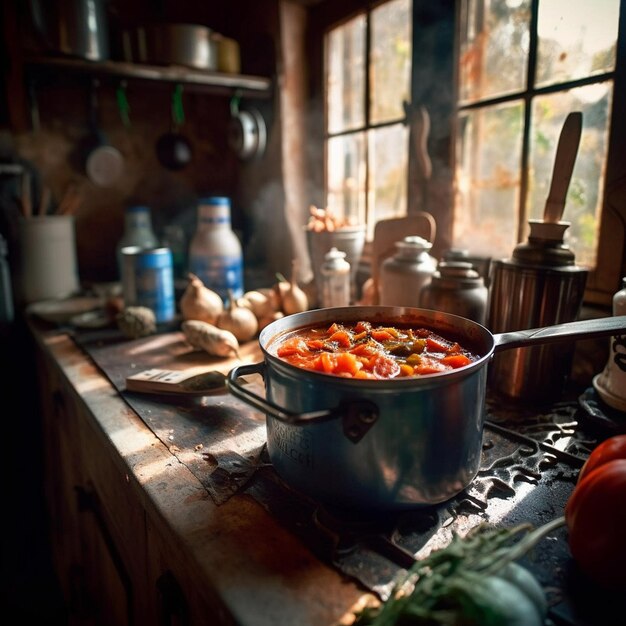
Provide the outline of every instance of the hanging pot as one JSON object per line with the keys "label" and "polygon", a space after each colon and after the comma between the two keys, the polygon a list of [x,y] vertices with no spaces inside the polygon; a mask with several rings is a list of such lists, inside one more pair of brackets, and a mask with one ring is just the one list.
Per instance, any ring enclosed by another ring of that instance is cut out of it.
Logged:
{"label": "hanging pot", "polygon": [[172,117],[172,129],[158,138],[156,145],[156,152],[158,160],[165,168],[176,171],[182,169],[188,165],[193,157],[193,152],[191,144],[185,135],[180,132],[180,128],[184,122],[184,113],[182,99],[182,85],[177,85],[172,95],[171,113]]}
{"label": "hanging pot", "polygon": [[265,150],[267,137],[267,131],[265,122],[259,111],[253,108],[249,108],[245,110],[240,110],[239,105],[239,98],[235,97],[231,100],[231,118],[228,133],[228,144],[241,160],[248,160],[262,156]]}
{"label": "hanging pot", "polygon": [[[259,343],[265,359],[262,363],[237,366],[229,373],[227,383],[231,394],[267,414],[267,450],[276,472],[291,487],[327,504],[363,509],[402,509],[435,504],[448,500],[469,486],[480,467],[486,392],[487,367],[494,353],[506,349],[581,338],[620,334],[626,332],[626,316],[581,321],[550,327],[494,335],[482,325],[457,315],[411,307],[353,306],[315,310],[287,316],[270,324],[260,333]],[[296,367],[277,356],[276,347],[286,334],[311,326],[328,328],[333,322],[349,324],[367,320],[374,325],[409,325],[414,328],[427,328],[477,354],[478,360],[454,370],[421,376],[373,380],[341,377]],[[239,377],[260,373],[265,381],[266,398],[257,395],[250,385],[240,384]]]}

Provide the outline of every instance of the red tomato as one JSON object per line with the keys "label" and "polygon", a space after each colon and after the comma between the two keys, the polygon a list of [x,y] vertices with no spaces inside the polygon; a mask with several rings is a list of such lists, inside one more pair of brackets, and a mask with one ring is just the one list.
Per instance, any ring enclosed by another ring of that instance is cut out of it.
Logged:
{"label": "red tomato", "polygon": [[626,459],[616,459],[607,462],[587,473],[577,484],[566,505],[565,516],[569,533],[568,541],[572,555],[582,570],[593,580],[605,587],[613,589],[626,589],[626,479]]}
{"label": "red tomato", "polygon": [[626,459],[626,434],[611,437],[607,439],[594,448],[581,469],[578,478],[579,482],[588,474],[593,470],[602,465],[612,460],[619,459]]}

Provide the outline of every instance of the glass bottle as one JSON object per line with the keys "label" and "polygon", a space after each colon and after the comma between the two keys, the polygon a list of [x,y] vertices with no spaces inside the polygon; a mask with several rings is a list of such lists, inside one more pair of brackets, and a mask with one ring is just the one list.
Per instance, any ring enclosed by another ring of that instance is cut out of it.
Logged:
{"label": "glass bottle", "polygon": [[169,224],[163,230],[163,234],[161,244],[171,250],[173,261],[174,278],[178,279],[183,278],[187,265],[186,259],[187,245],[184,231],[181,226],[174,224]]}
{"label": "glass bottle", "polygon": [[189,271],[199,277],[206,286],[219,294],[226,303],[229,298],[229,289],[235,298],[243,296],[243,256],[241,243],[231,227],[231,206],[229,197],[213,196],[199,200],[197,214],[197,227],[189,246]]}
{"label": "glass bottle", "polygon": [[124,225],[124,232],[122,237],[118,242],[116,251],[118,270],[120,277],[122,273],[122,262],[121,249],[130,246],[134,246],[145,249],[159,247],[159,241],[152,227],[151,212],[149,207],[141,205],[137,205],[128,207],[125,212]]}

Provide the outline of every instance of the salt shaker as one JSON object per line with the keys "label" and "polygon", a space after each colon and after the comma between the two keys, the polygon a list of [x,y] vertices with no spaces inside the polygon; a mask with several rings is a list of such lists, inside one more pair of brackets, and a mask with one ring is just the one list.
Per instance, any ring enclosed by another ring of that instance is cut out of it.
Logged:
{"label": "salt shaker", "polygon": [[346,261],[346,253],[338,250],[336,247],[332,247],[325,255],[321,270],[322,287],[321,292],[321,303],[322,307],[332,307],[347,306],[350,304],[351,280],[350,264]]}

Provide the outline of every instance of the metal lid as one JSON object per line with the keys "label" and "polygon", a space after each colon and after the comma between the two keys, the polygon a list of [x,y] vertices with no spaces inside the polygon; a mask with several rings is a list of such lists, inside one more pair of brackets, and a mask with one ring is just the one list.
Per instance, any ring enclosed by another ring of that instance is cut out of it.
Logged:
{"label": "metal lid", "polygon": [[471,263],[458,261],[441,261],[438,265],[438,269],[434,274],[431,281],[441,287],[452,288],[480,287],[484,285],[483,277],[476,270]]}

